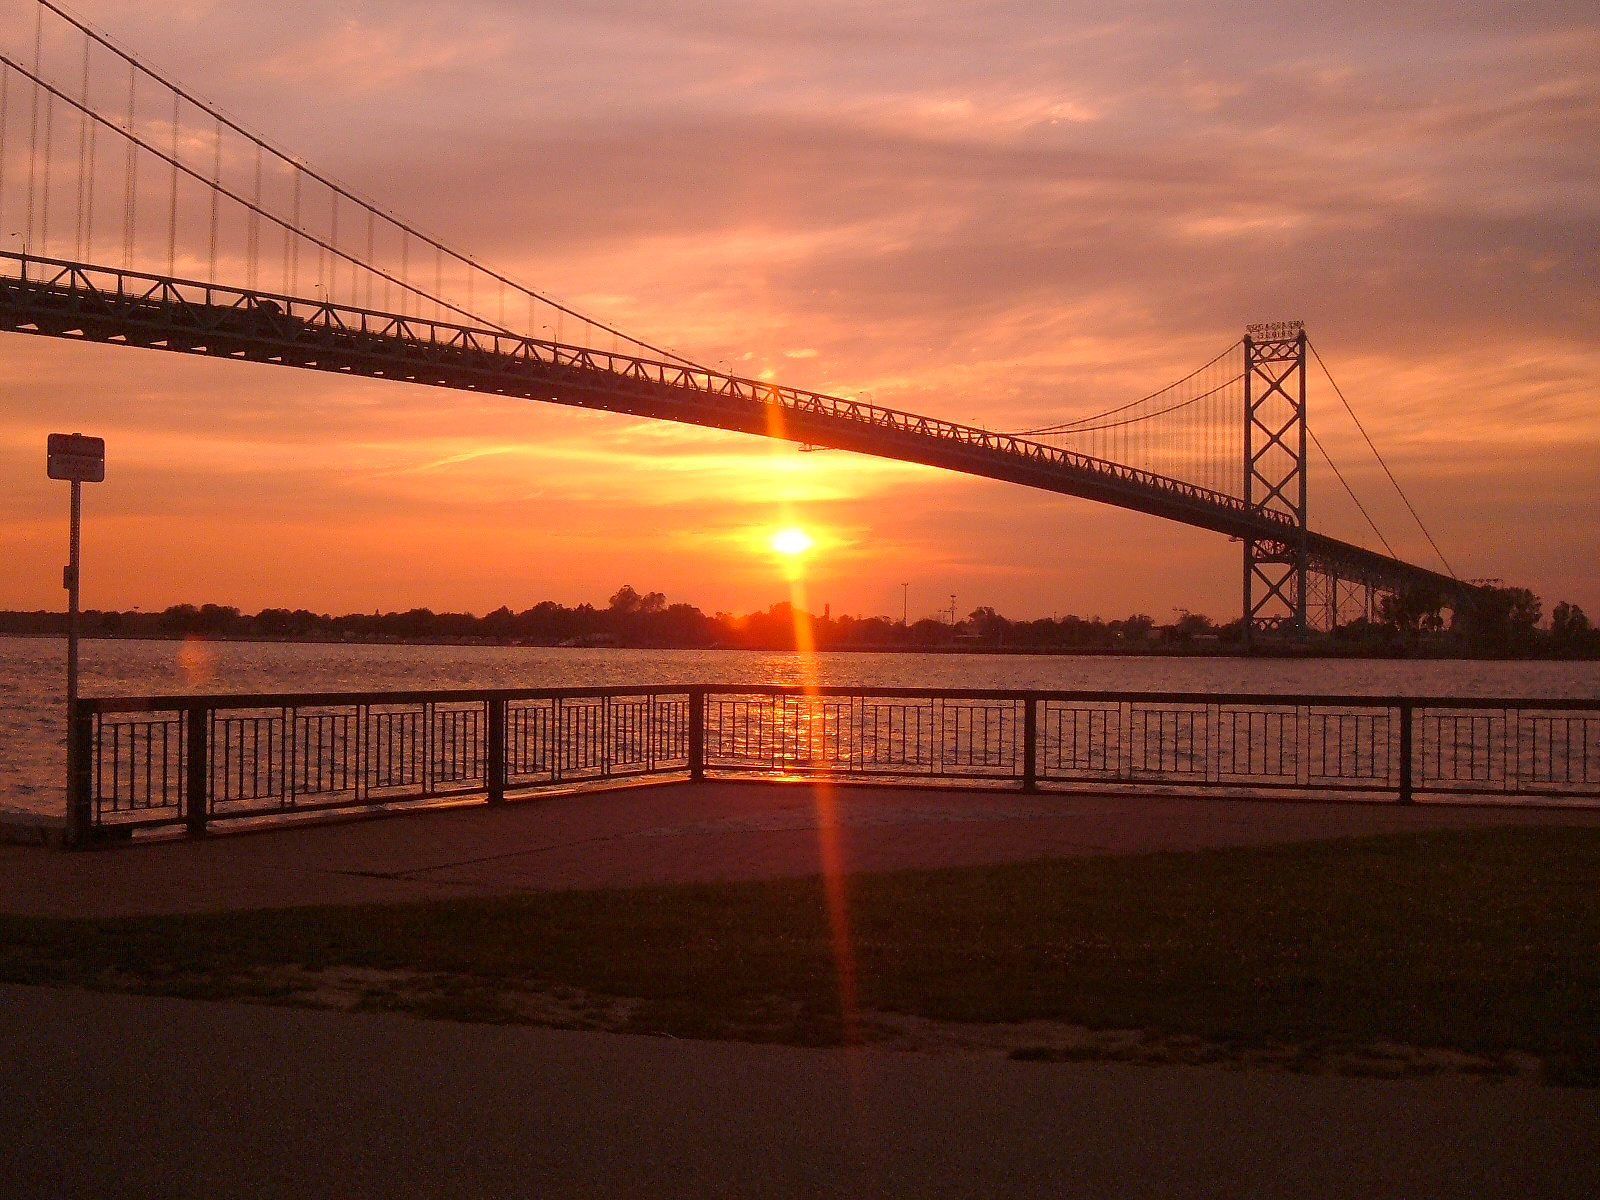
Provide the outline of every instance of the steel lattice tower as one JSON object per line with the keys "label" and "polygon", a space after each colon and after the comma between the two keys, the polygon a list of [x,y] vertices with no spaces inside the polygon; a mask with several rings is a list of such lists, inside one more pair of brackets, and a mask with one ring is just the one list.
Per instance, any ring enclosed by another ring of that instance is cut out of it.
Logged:
{"label": "steel lattice tower", "polygon": [[1243,539],[1243,632],[1246,643],[1262,632],[1303,636],[1308,628],[1306,360],[1307,340],[1302,322],[1250,325],[1244,338],[1245,374],[1244,500],[1252,509],[1291,518],[1298,531],[1288,540]]}

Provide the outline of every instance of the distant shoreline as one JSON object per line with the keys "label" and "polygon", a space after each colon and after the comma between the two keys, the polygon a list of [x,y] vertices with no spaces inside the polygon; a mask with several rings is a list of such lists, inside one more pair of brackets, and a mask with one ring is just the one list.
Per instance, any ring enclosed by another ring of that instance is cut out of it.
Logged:
{"label": "distant shoreline", "polygon": [[[1468,661],[1596,661],[1596,656],[1558,657],[1543,655],[1470,655],[1448,645],[1385,649],[1368,645],[1343,647],[1322,644],[1306,646],[1276,645],[1246,649],[1233,645],[1188,646],[1154,643],[1144,646],[1051,647],[1047,646],[856,644],[817,647],[818,654],[871,654],[1012,656],[1025,657],[1126,657],[1135,658],[1395,660]],[[176,644],[189,640],[246,644],[273,644],[560,649],[626,652],[643,651],[722,651],[744,653],[800,653],[791,645],[725,645],[607,644],[574,646],[514,639],[464,638],[339,637],[193,634],[109,635],[98,633],[81,637],[84,642],[168,642]],[[64,640],[65,634],[49,632],[0,632],[0,637],[31,640]]]}

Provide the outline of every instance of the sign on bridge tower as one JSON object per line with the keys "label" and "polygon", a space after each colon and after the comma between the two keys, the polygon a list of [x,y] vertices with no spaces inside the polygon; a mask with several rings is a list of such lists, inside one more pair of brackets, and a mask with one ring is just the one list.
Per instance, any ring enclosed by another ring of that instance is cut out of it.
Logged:
{"label": "sign on bridge tower", "polygon": [[1249,325],[1244,339],[1245,375],[1244,500],[1253,510],[1291,519],[1296,530],[1284,539],[1245,538],[1243,558],[1243,632],[1246,643],[1261,633],[1303,636],[1307,630],[1308,572],[1306,378],[1307,339],[1302,321]]}

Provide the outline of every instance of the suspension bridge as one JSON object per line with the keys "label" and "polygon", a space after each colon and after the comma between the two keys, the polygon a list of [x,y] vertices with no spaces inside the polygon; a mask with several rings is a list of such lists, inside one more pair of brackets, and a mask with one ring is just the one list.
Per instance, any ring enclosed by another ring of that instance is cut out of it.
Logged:
{"label": "suspension bridge", "polygon": [[713,370],[517,282],[383,209],[164,77],[115,40],[49,0],[0,0],[0,232],[0,330],[332,372],[542,401],[703,426],[918,463],[1106,503],[1227,535],[1243,544],[1242,605],[1245,633],[1300,634],[1373,612],[1380,595],[1419,590],[1454,608],[1470,603],[1478,588],[1442,572],[1312,530],[1308,520],[1308,337],[1299,322],[1252,326],[1237,344],[1180,382],[1126,406],[1042,429],[1005,433]]}

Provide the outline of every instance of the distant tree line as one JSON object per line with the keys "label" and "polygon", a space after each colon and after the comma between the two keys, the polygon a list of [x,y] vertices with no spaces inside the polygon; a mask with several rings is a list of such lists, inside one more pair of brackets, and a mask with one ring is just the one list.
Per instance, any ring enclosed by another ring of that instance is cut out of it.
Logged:
{"label": "distant tree line", "polygon": [[[624,584],[602,608],[585,603],[572,608],[547,600],[517,613],[505,605],[483,616],[418,608],[397,612],[329,616],[303,609],[269,608],[249,616],[232,606],[179,604],[158,612],[89,611],[84,614],[84,634],[101,637],[237,639],[708,648],[790,649],[807,643],[819,649],[958,649],[1085,653],[1199,653],[1236,651],[1240,645],[1240,621],[1218,625],[1202,614],[1181,609],[1164,625],[1143,612],[1113,620],[1067,616],[1014,621],[983,605],[956,622],[927,618],[907,623],[885,616],[818,615],[795,611],[787,601],[750,614],[713,613]],[[1364,616],[1316,639],[1320,649],[1355,654],[1463,654],[1494,657],[1600,657],[1600,636],[1579,606],[1557,603],[1546,625],[1540,599],[1524,588],[1486,589],[1478,603],[1446,616],[1443,597],[1417,591],[1384,597],[1370,621]],[[0,634],[63,634],[65,615],[45,612],[0,612]]]}

